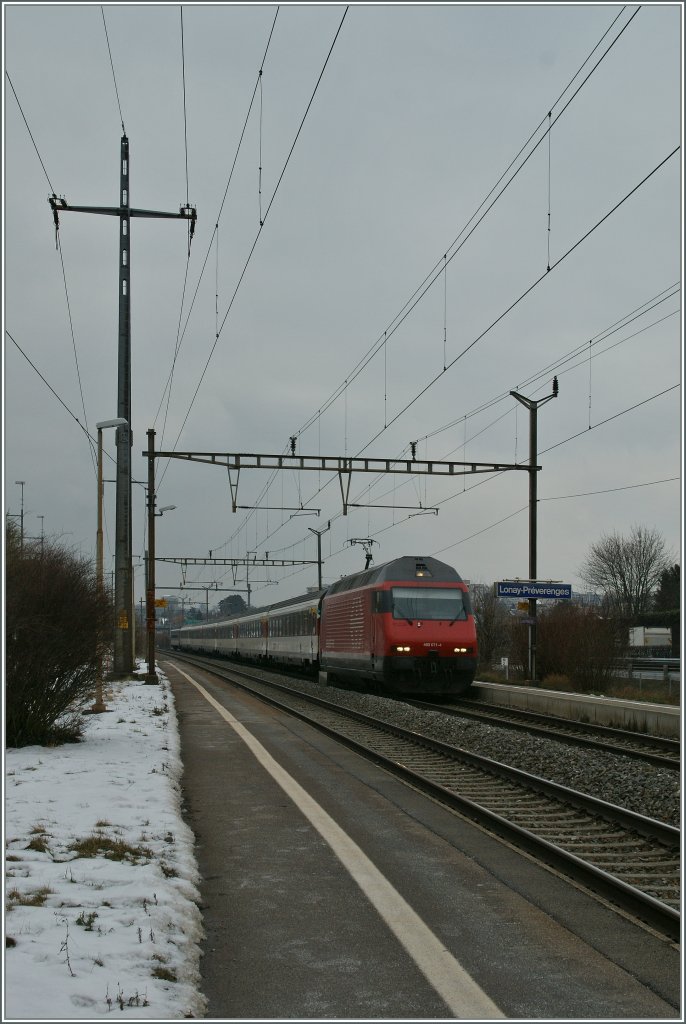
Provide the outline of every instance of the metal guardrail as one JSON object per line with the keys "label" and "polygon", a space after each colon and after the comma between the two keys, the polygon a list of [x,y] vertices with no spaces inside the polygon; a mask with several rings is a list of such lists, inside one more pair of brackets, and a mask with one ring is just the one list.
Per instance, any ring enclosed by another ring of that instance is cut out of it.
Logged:
{"label": "metal guardrail", "polygon": [[681,665],[681,661],[679,657],[630,657],[617,660],[618,667],[624,668],[627,672],[628,677],[631,679],[635,670],[656,671],[661,671],[663,680],[668,681],[670,678],[670,673],[680,673]]}

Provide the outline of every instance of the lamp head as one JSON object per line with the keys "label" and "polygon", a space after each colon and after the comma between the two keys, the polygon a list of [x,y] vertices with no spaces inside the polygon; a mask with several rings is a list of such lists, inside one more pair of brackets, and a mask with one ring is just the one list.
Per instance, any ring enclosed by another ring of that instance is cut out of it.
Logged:
{"label": "lamp head", "polygon": [[128,427],[128,421],[124,418],[119,417],[97,423],[96,426],[98,430],[100,430],[112,427]]}

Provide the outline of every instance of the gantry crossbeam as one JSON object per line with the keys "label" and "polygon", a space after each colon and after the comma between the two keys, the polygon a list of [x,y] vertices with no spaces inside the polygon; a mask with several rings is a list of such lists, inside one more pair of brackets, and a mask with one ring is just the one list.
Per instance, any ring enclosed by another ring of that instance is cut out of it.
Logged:
{"label": "gantry crossbeam", "polygon": [[246,558],[230,558],[176,557],[156,557],[154,561],[181,564],[185,566],[208,565],[220,565],[236,567],[245,566],[272,567],[287,567],[297,565],[304,565],[317,564],[317,560],[297,560]]}
{"label": "gantry crossbeam", "polygon": [[[343,514],[347,516],[352,473],[423,475],[454,477],[482,473],[513,471],[531,472],[532,467],[527,464],[518,464],[486,462],[464,462],[433,460],[342,457],[205,452],[160,451],[154,453],[154,458],[165,458],[221,466],[228,471],[233,513],[237,510],[238,480],[242,469],[251,469],[332,472],[338,474],[343,506]],[[236,474],[235,481],[232,477],[232,472]]]}

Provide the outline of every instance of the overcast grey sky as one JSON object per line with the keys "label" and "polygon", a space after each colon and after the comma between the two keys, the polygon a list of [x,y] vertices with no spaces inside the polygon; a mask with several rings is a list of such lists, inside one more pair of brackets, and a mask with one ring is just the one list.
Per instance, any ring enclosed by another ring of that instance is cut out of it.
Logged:
{"label": "overcast grey sky", "polygon": [[[81,426],[116,416],[118,220],[64,213],[57,252],[48,196],[53,190],[73,205],[118,205],[121,119],[130,142],[131,204],[139,208],[176,211],[187,199],[198,208],[198,225],[187,267],[186,226],[178,221],[134,220],[131,228],[134,480],[147,480],[146,430],[154,426],[160,450],[282,453],[294,434],[301,455],[399,457],[416,440],[419,459],[520,463],[528,459],[528,415],[508,391],[542,399],[557,372],[560,396],[539,410],[538,575],[580,585],[579,570],[592,542],[640,523],[659,531],[680,561],[681,507],[681,170],[682,5],[350,5],[317,5],[132,5],[41,5],[4,4],[5,218],[5,509],[16,516],[24,479],[25,533],[59,535],[87,556],[96,548],[96,479],[91,447]],[[364,566],[364,553],[349,540],[373,537],[377,563],[407,553],[436,555],[479,583],[528,575],[528,478],[524,471],[428,481],[422,477],[352,477],[351,501],[364,506],[343,517],[337,477],[283,473],[242,472],[237,503],[271,508],[232,514],[226,471],[174,461],[158,464],[158,504],[178,507],[157,520],[157,555],[317,557],[313,529],[332,528],[322,537],[325,582]],[[253,589],[255,604],[284,599],[316,583],[316,567],[269,571],[278,585]],[[144,593],[145,508],[143,486],[134,486],[136,603]],[[106,568],[113,565],[114,485],[107,484]],[[233,586],[229,573],[208,568],[188,572],[187,581]],[[181,583],[180,568],[160,564],[156,573],[162,590]],[[275,511],[302,505],[319,516]],[[106,451],[113,456],[113,431],[106,431]],[[167,387],[177,347],[170,401]]]}

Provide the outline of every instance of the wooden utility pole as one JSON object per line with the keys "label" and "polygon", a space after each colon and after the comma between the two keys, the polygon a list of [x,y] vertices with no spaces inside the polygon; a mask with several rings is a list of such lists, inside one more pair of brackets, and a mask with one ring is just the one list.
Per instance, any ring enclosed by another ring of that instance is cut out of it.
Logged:
{"label": "wooden utility pole", "polygon": [[118,340],[118,388],[117,417],[125,420],[128,427],[117,429],[115,557],[115,618],[114,675],[125,676],[132,672],[134,659],[131,637],[134,631],[133,598],[131,448],[132,444],[131,413],[131,255],[130,220],[134,217],[185,219],[190,221],[189,245],[193,234],[197,216],[196,209],[187,205],[181,207],[179,213],[135,209],[130,206],[130,162],[128,137],[122,134],[120,151],[120,204],[116,207],[73,206],[54,194],[49,197],[57,234],[60,212],[77,212],[119,217],[120,222],[119,241],[119,317]]}

